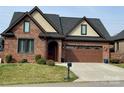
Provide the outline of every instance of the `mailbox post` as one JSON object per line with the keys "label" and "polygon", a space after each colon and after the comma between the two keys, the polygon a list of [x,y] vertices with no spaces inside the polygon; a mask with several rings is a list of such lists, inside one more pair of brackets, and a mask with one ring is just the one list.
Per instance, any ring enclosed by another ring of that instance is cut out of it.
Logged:
{"label": "mailbox post", "polygon": [[67,79],[70,79],[70,67],[72,67],[72,63],[70,62],[67,63],[68,69]]}

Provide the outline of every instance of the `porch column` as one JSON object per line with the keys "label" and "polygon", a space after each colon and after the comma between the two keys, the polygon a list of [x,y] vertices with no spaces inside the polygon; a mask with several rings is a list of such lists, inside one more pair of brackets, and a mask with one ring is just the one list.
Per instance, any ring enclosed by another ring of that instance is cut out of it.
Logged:
{"label": "porch column", "polygon": [[58,42],[58,62],[61,62],[62,54],[62,41],[60,39]]}

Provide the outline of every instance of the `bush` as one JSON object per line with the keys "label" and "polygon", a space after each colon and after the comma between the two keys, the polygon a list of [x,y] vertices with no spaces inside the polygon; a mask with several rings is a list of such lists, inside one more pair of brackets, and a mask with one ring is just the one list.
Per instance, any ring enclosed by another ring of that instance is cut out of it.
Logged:
{"label": "bush", "polygon": [[19,61],[19,63],[28,63],[27,59],[21,59],[23,60]]}
{"label": "bush", "polygon": [[120,62],[120,60],[118,59],[112,59],[111,58],[110,63],[117,64],[121,63]]}
{"label": "bush", "polygon": [[41,55],[36,55],[35,58],[36,63],[40,58],[41,60]]}
{"label": "bush", "polygon": [[12,55],[10,54],[8,55],[6,55],[5,60],[7,63],[12,63]]}
{"label": "bush", "polygon": [[46,64],[46,60],[43,58],[41,58],[36,61],[38,65],[39,64]]}
{"label": "bush", "polygon": [[47,59],[46,64],[50,66],[55,66],[55,62],[52,60],[48,60]]}

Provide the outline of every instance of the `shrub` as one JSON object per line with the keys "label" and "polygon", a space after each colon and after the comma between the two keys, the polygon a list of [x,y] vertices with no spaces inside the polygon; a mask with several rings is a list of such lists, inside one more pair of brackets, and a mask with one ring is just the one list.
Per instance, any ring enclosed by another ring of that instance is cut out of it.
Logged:
{"label": "shrub", "polygon": [[55,62],[52,60],[48,60],[47,59],[46,64],[50,66],[55,66]]}
{"label": "shrub", "polygon": [[39,64],[46,64],[46,60],[43,58],[41,58],[36,61],[38,65]]}
{"label": "shrub", "polygon": [[9,54],[5,56],[5,61],[8,63],[12,63],[12,56],[13,55]]}
{"label": "shrub", "polygon": [[40,58],[41,60],[41,55],[36,55],[35,58],[36,63]]}
{"label": "shrub", "polygon": [[27,59],[21,59],[23,60],[19,61],[19,63],[28,63]]}
{"label": "shrub", "polygon": [[118,59],[112,59],[111,58],[110,63],[117,64],[121,63],[120,62],[120,60]]}

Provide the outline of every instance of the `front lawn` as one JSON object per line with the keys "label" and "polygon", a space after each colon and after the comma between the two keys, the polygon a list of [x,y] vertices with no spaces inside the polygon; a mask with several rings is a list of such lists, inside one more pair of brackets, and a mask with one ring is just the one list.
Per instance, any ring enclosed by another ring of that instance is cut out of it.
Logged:
{"label": "front lawn", "polygon": [[113,64],[116,66],[124,68],[124,64]]}
{"label": "front lawn", "polygon": [[[67,76],[67,68],[60,66],[49,66],[45,65],[33,64],[25,63],[22,63],[18,64],[0,64],[0,85],[11,84],[24,84],[37,83],[58,82],[67,82],[63,79]],[[75,74],[71,72],[71,80],[69,81],[72,81],[78,78],[76,76]]]}

